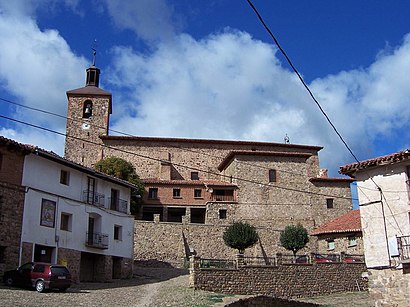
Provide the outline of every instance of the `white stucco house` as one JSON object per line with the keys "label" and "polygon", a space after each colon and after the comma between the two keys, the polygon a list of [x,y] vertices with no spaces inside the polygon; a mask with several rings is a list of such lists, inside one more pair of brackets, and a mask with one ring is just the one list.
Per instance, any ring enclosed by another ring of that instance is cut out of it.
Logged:
{"label": "white stucco house", "polygon": [[[2,138],[8,147],[4,147],[3,156],[13,156],[19,151],[23,161],[22,166],[21,184],[25,192],[22,216],[20,245],[18,259],[19,264],[29,261],[37,261],[66,264],[72,273],[74,281],[106,281],[115,278],[124,278],[132,276],[134,231],[134,218],[130,213],[130,199],[131,189],[136,187],[125,181],[104,174],[72,162],[53,153],[32,146],[20,144],[16,142]],[[13,144],[13,151],[7,151],[9,144]]]}
{"label": "white stucco house", "polygon": [[376,302],[376,306],[387,304],[394,306],[410,306],[410,180],[410,150],[405,150],[396,153],[340,167],[340,173],[351,176],[357,181],[358,192],[362,230],[363,231],[364,249],[366,265],[369,271],[369,289]]}

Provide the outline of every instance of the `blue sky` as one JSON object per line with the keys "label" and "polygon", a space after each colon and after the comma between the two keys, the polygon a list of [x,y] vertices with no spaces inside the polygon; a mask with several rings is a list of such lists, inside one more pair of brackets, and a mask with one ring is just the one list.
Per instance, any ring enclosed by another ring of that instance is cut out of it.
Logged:
{"label": "blue sky", "polygon": [[[246,1],[138,0],[134,1],[104,0],[99,1],[61,0],[14,1],[0,0],[0,97],[24,105],[66,115],[66,91],[84,86],[85,70],[92,61],[91,47],[96,39],[97,65],[101,70],[101,87],[113,93],[113,111],[111,128],[135,135],[150,136],[247,140],[281,142],[287,133],[291,143],[323,146],[320,156],[322,168],[329,168],[330,175],[337,175],[338,166],[354,161],[297,79]],[[331,119],[360,160],[409,148],[410,88],[408,78],[410,67],[410,23],[408,16],[410,1],[271,1],[253,0],[255,5]],[[0,134],[24,143],[30,143],[63,154],[63,137],[0,118]],[[0,101],[0,114],[61,132],[65,131],[64,119],[25,109]]]}

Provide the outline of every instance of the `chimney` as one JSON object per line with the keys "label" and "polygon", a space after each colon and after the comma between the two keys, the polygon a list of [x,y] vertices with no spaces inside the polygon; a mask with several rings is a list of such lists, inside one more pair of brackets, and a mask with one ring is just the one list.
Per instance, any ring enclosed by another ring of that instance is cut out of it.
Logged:
{"label": "chimney", "polygon": [[320,169],[319,172],[319,177],[322,178],[328,178],[328,170],[324,168],[322,169]]}

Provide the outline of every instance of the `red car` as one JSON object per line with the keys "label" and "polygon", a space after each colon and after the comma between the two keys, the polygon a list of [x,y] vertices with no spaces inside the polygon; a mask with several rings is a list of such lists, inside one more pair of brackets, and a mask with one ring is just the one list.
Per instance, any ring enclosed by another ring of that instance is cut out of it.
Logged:
{"label": "red car", "polygon": [[35,288],[39,292],[43,292],[48,289],[57,289],[60,291],[64,291],[71,286],[71,275],[68,269],[63,265],[29,262],[21,266],[14,270],[4,272],[3,279],[4,283],[9,286],[18,286]]}

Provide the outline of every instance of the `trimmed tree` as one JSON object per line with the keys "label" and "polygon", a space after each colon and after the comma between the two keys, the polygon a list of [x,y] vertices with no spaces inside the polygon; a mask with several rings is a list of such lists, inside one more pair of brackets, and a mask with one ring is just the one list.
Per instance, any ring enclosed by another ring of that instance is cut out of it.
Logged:
{"label": "trimmed tree", "polygon": [[124,180],[128,181],[133,184],[137,186],[137,189],[132,189],[131,193],[131,197],[130,208],[131,214],[136,215],[139,213],[139,209],[142,202],[142,198],[144,191],[144,187],[139,177],[136,173],[135,169],[131,163],[121,158],[112,156],[99,161],[94,165],[94,169],[101,172],[114,177]]}
{"label": "trimmed tree", "polygon": [[223,235],[223,239],[226,245],[239,251],[239,254],[243,254],[246,248],[253,246],[258,240],[258,236],[256,228],[247,223],[240,222],[236,222],[227,228]]}
{"label": "trimmed tree", "polygon": [[295,225],[290,225],[286,226],[284,230],[281,232],[280,239],[281,244],[284,248],[293,252],[294,257],[296,257],[296,253],[301,249],[305,247],[309,240],[308,231],[300,224]]}

